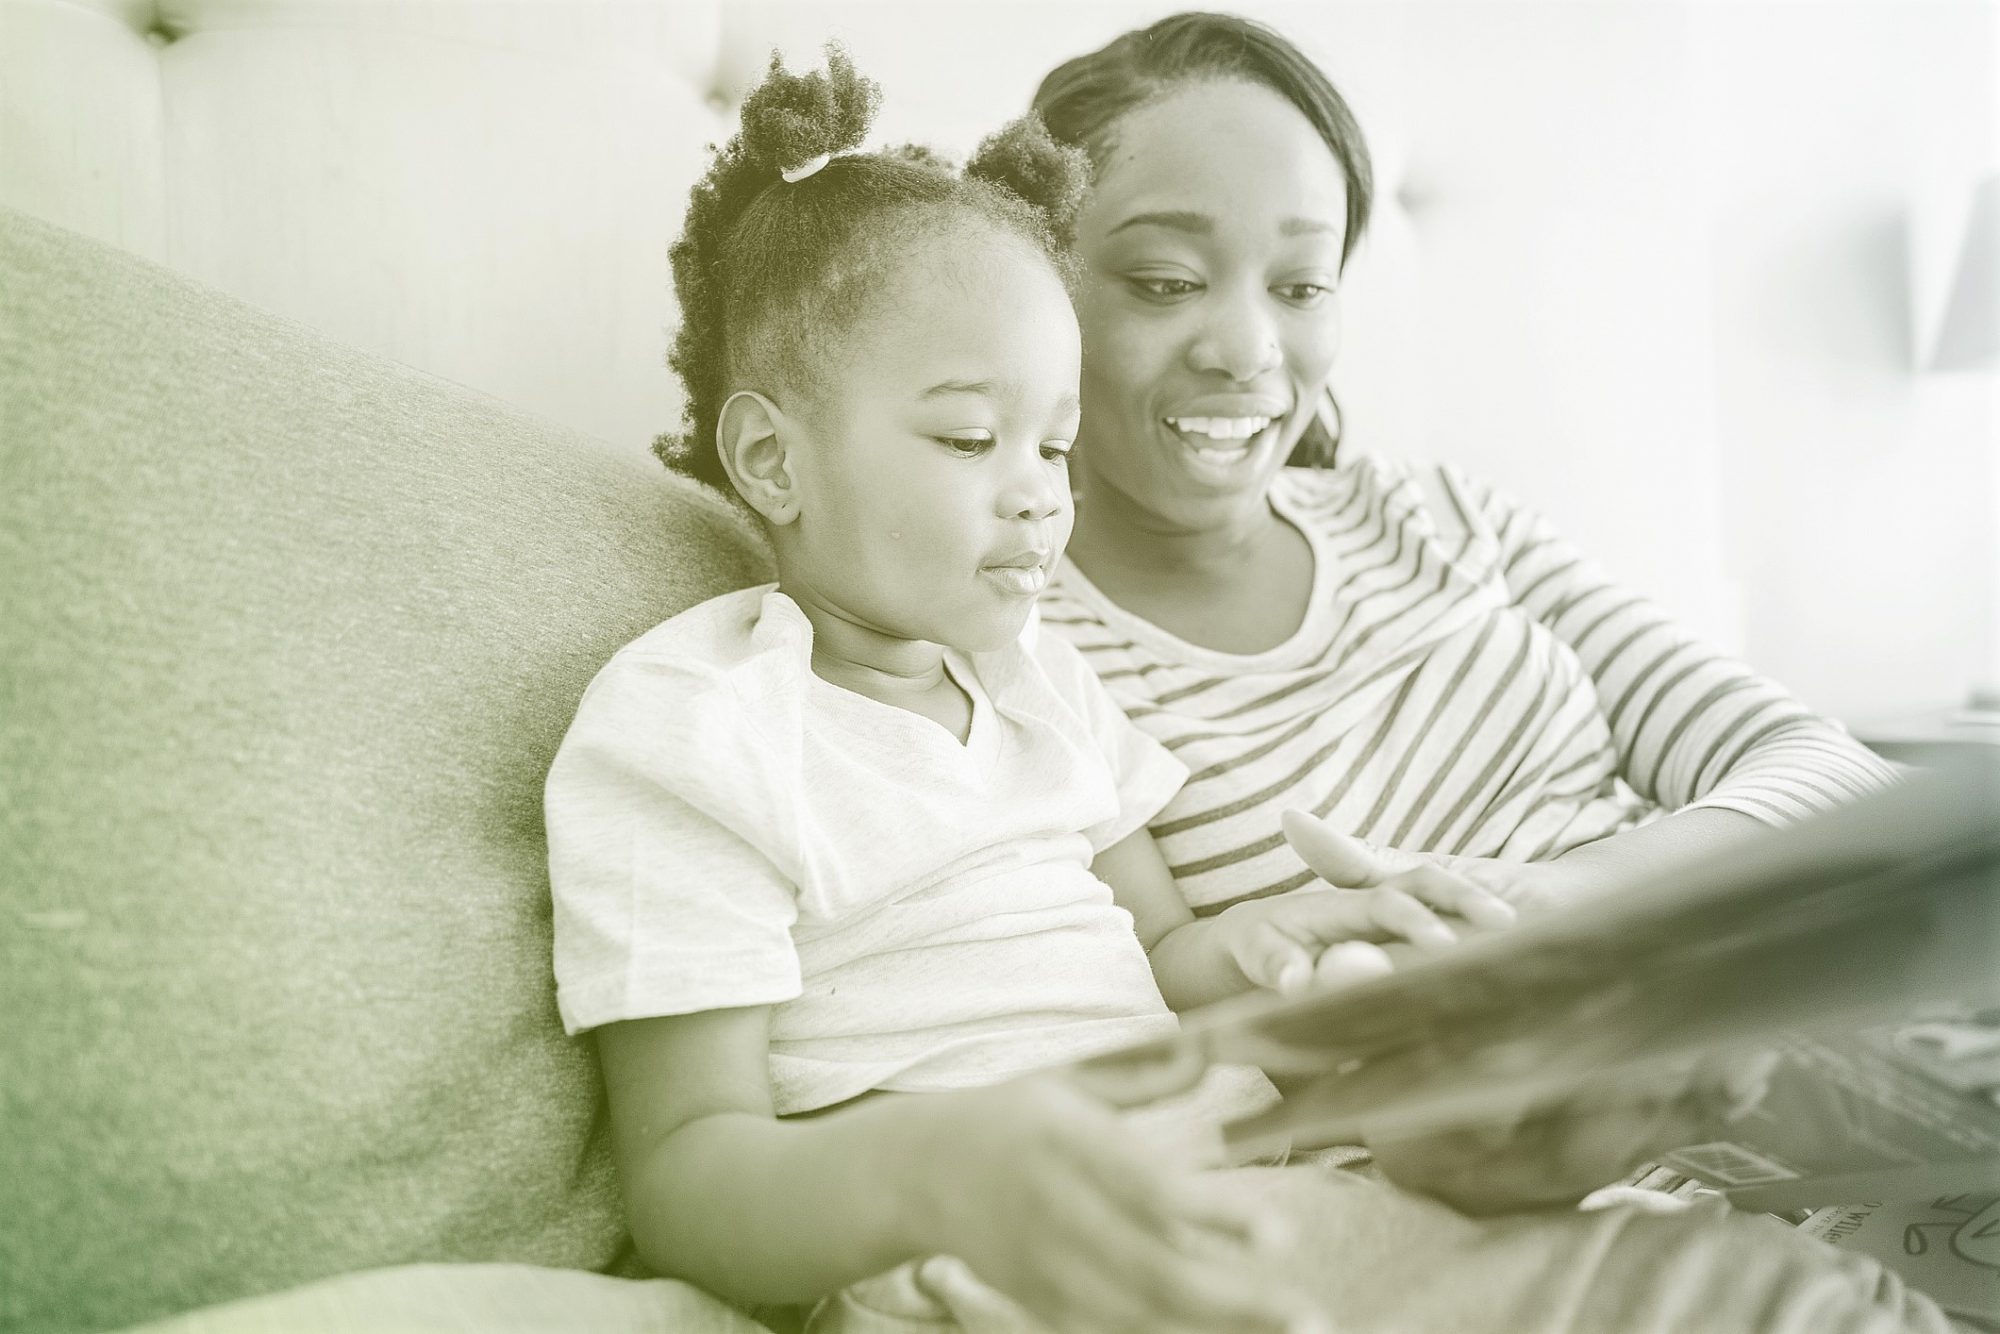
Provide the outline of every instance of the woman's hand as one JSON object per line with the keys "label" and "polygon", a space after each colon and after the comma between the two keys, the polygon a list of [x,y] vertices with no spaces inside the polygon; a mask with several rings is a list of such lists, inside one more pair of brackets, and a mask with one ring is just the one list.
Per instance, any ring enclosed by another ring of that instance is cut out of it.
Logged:
{"label": "woman's hand", "polygon": [[1054,1328],[1144,1332],[1228,1329],[1293,1334],[1328,1328],[1303,1295],[1271,1280],[1270,1254],[1290,1244],[1281,1220],[1259,1213],[1227,1192],[1226,1179],[1153,1151],[1112,1110],[1189,1088],[1202,1072],[1198,1056],[1170,1067],[1084,1067],[1073,1074],[1031,1077],[989,1089],[927,1096],[911,1150],[929,1181],[911,1197],[923,1201],[920,1228],[928,1249],[958,1257],[979,1277]]}
{"label": "woman's hand", "polygon": [[[1494,893],[1439,867],[1420,867],[1366,888],[1305,889],[1232,905],[1213,920],[1221,944],[1251,983],[1292,995],[1307,988],[1353,982],[1391,970],[1391,956],[1373,942],[1406,942],[1422,950],[1449,947],[1466,923],[1487,929],[1512,923],[1516,911]],[[1449,924],[1441,912],[1457,919],[1459,927]]]}
{"label": "woman's hand", "polygon": [[[1585,898],[1595,889],[1591,877],[1579,867],[1559,860],[1525,863],[1433,853],[1414,853],[1373,845],[1334,829],[1323,820],[1302,810],[1287,810],[1280,821],[1286,839],[1308,867],[1331,885],[1351,889],[1410,889],[1432,883],[1439,872],[1474,886],[1520,910],[1537,911]],[[1474,925],[1490,925],[1463,913]]]}

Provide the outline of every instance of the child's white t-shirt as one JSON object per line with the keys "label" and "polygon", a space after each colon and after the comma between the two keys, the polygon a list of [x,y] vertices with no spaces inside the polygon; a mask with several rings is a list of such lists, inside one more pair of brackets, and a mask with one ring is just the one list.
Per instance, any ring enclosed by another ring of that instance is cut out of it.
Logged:
{"label": "child's white t-shirt", "polygon": [[[931,720],[826,683],[810,671],[811,624],[790,598],[768,585],[715,598],[671,619],[622,649],[591,683],[551,770],[546,791],[559,1008],[571,1034],[614,1021],[768,1004],[771,1087],[779,1115],[824,1108],[870,1090],[929,1091],[976,1086],[1171,1033],[1175,1028],[1129,916],[1088,868],[1094,855],[1142,827],[1183,783],[1187,770],[1118,711],[1078,653],[1058,636],[1033,633],[993,654],[946,654],[946,666],[974,703],[966,742]],[[1236,1111],[1268,1102],[1268,1084],[1238,1081]]]}

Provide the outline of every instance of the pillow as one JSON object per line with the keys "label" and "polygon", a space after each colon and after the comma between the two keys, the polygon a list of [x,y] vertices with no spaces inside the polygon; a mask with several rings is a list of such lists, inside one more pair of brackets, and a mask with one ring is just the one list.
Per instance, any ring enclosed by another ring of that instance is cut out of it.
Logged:
{"label": "pillow", "polygon": [[280,1294],[245,1299],[149,1324],[131,1334],[375,1334],[385,1330],[431,1334],[544,1334],[552,1330],[574,1330],[597,1334],[770,1334],[769,1329],[690,1284],[663,1279],[633,1280],[567,1270],[501,1264],[405,1266],[333,1277]]}
{"label": "pillow", "polygon": [[617,646],[695,600],[769,576],[763,550],[731,506],[659,469],[449,384],[341,347],[128,256],[17,215],[0,213],[0,289],[11,325],[0,346],[0,774],[0,1145],[0,1330],[98,1329],[366,1268],[421,1262],[486,1261],[616,1269],[625,1243],[591,1053],[561,1035],[553,999],[540,785],[584,685]]}

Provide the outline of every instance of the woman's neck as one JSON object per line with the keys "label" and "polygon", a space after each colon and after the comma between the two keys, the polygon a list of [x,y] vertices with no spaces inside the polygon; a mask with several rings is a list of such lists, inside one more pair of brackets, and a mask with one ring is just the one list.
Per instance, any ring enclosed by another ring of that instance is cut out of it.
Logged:
{"label": "woman's neck", "polygon": [[1081,572],[1113,603],[1183,641],[1218,652],[1250,655],[1275,649],[1295,636],[1305,623],[1316,578],[1314,551],[1302,532],[1275,511],[1261,491],[1200,524],[1168,524],[1108,486],[1089,486],[1079,505],[1069,555]]}
{"label": "woman's neck", "polygon": [[1218,507],[1198,523],[1175,523],[1137,504],[1115,488],[1098,481],[1089,486],[1077,507],[1074,529],[1067,551],[1071,560],[1095,583],[1118,582],[1162,583],[1227,581],[1235,572],[1255,566],[1273,545],[1294,541],[1297,535],[1260,492]]}

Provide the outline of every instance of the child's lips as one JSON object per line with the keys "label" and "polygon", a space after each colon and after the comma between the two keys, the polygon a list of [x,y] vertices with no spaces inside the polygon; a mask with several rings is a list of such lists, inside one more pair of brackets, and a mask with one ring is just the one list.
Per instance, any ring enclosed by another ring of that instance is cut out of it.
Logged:
{"label": "child's lips", "polygon": [[981,574],[1008,593],[1020,596],[1032,596],[1042,591],[1047,581],[1047,569],[1039,563],[1030,565],[1004,564],[982,566]]}

